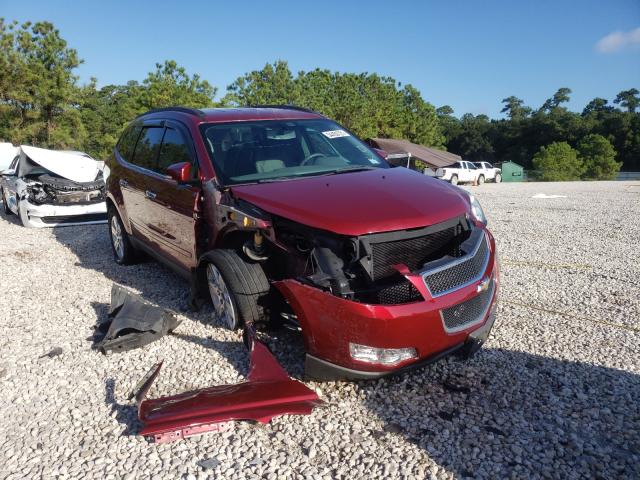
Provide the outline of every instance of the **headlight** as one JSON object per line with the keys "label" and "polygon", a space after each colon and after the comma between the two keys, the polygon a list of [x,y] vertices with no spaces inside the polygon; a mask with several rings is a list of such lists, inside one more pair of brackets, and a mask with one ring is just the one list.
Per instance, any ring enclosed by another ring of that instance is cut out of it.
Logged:
{"label": "headlight", "polygon": [[479,202],[473,195],[469,195],[470,202],[471,206],[471,211],[475,219],[479,221],[485,225],[487,225],[487,220],[483,210]]}

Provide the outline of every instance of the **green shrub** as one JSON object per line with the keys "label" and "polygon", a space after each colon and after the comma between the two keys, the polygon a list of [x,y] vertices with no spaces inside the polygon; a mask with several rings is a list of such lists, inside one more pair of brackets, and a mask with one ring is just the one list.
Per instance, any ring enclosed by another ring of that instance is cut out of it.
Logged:
{"label": "green shrub", "polygon": [[579,153],[579,157],[584,164],[586,170],[583,175],[583,179],[606,180],[611,180],[615,179],[623,163],[615,162],[616,151],[610,142],[604,136],[597,134],[590,134],[583,138],[579,143],[577,147]]}
{"label": "green shrub", "polygon": [[562,181],[577,180],[581,177],[585,170],[584,164],[578,156],[578,152],[565,142],[554,142],[545,147],[543,145],[533,158],[533,164],[536,170],[540,172],[539,179],[543,181]]}

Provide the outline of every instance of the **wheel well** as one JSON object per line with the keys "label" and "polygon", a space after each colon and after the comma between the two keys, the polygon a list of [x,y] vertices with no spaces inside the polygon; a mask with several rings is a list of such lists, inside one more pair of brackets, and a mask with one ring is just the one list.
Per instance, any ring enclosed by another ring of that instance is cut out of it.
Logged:
{"label": "wheel well", "polygon": [[233,230],[225,233],[218,240],[216,244],[216,248],[225,249],[241,250],[242,247],[246,241],[252,238],[253,233],[248,231]]}

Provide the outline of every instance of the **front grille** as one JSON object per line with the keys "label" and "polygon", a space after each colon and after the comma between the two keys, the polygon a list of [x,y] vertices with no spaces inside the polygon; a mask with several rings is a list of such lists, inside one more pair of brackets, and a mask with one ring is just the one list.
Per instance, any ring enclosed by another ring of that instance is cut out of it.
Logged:
{"label": "front grille", "polygon": [[393,266],[399,264],[404,264],[412,271],[419,269],[427,262],[447,254],[449,250],[454,249],[459,242],[454,242],[459,233],[459,228],[454,226],[420,237],[371,244],[372,252],[372,279],[376,280],[390,276],[397,273]]}
{"label": "front grille", "polygon": [[428,272],[423,275],[424,281],[432,296],[436,297],[474,282],[480,279],[486,268],[489,257],[489,250],[486,237],[483,233],[479,240],[479,244],[467,256],[451,262],[449,266],[442,267],[432,273]]}
{"label": "front grille", "polygon": [[377,286],[371,289],[356,292],[356,300],[363,303],[373,304],[392,305],[404,304],[416,302],[424,300],[422,296],[412,283],[403,277],[399,280]]}
{"label": "front grille", "polygon": [[495,286],[493,278],[492,278],[487,289],[471,299],[445,309],[441,310],[441,315],[446,331],[451,332],[462,330],[470,326],[483,320],[488,311],[494,292]]}
{"label": "front grille", "polygon": [[42,222],[46,224],[54,224],[77,223],[89,222],[102,221],[106,221],[107,217],[105,213],[98,213],[94,214],[69,215],[63,216],[47,216],[41,217]]}

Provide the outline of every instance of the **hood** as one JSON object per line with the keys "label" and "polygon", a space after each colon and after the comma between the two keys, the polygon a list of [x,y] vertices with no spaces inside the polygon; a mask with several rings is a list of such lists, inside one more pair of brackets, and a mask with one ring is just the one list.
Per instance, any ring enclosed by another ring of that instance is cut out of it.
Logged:
{"label": "hood", "polygon": [[463,214],[469,210],[467,194],[459,188],[404,168],[392,168],[314,177],[279,182],[231,187],[232,192],[236,197],[249,202],[270,213],[316,228],[350,236],[421,227],[438,223]]}
{"label": "hood", "polygon": [[19,149],[10,143],[1,142],[0,145],[0,171],[7,169],[17,154]]}
{"label": "hood", "polygon": [[53,173],[59,176],[75,182],[81,183],[92,182],[96,179],[101,170],[98,162],[82,152],[74,152],[56,151],[28,146],[21,146],[22,150],[31,161],[36,163]]}

